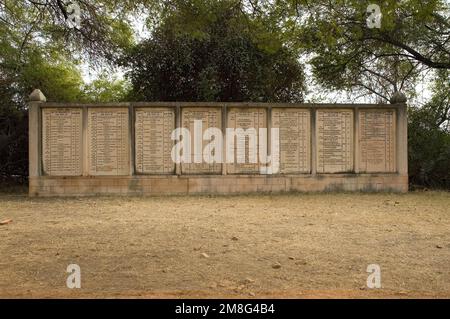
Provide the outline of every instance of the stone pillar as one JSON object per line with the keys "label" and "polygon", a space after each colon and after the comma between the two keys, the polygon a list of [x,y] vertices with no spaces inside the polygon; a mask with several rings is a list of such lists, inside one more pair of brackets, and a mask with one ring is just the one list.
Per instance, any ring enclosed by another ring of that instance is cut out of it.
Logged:
{"label": "stone pillar", "polygon": [[314,105],[310,110],[311,126],[310,132],[311,136],[311,164],[310,162],[311,168],[311,174],[316,176],[317,172],[317,133],[316,129],[317,123],[316,119],[317,117],[317,109]]}
{"label": "stone pillar", "polygon": [[227,113],[228,113],[226,104],[222,105],[222,121],[221,126],[223,142],[222,153],[222,175],[227,175],[227,163],[226,158],[227,152],[226,141],[226,137],[227,121],[228,117]]}
{"label": "stone pillar", "polygon": [[397,143],[396,147],[397,155],[397,173],[406,179],[406,185],[408,185],[408,130],[407,107],[407,98],[403,93],[399,92],[395,92],[392,97],[390,102],[397,107],[397,119],[396,123],[397,129]]}
{"label": "stone pillar", "polygon": [[40,90],[35,89],[29,97],[28,109],[29,123],[29,175],[30,179],[38,177],[41,175],[41,127],[41,120],[40,111],[42,104],[46,102],[46,98]]}
{"label": "stone pillar", "polygon": [[359,118],[359,107],[355,107],[354,112],[354,139],[353,143],[354,159],[354,173],[359,175],[360,171],[360,165],[359,167],[360,161],[360,142],[359,129],[360,125]]}
{"label": "stone pillar", "polygon": [[408,176],[408,134],[407,107],[407,103],[396,104],[397,108],[397,170],[399,174],[403,175]]}
{"label": "stone pillar", "polygon": [[[180,105],[176,105],[175,110],[175,128],[181,128],[182,126],[182,109]],[[175,173],[177,176],[181,176],[182,172],[182,170],[181,163],[176,163],[175,166]]]}

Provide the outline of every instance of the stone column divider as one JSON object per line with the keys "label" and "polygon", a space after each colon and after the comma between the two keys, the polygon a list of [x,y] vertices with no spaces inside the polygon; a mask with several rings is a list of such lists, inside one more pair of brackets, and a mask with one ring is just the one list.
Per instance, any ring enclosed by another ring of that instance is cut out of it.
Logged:
{"label": "stone column divider", "polygon": [[222,175],[227,175],[227,162],[226,158],[227,154],[226,149],[226,140],[227,132],[226,134],[227,126],[228,114],[227,105],[223,103],[222,108],[222,122],[221,120],[222,129],[221,127],[222,133],[222,138],[223,143],[222,148]]}
{"label": "stone column divider", "polygon": [[[178,102],[175,108],[175,128],[181,128],[182,122],[181,124],[182,109]],[[175,173],[177,176],[181,176],[182,174],[181,163],[176,163],[175,166]]]}
{"label": "stone column divider", "polygon": [[135,135],[135,108],[133,104],[128,105],[129,113],[129,137],[130,143],[129,148],[130,156],[129,158],[130,176],[132,176],[136,175],[135,154],[136,154]]}
{"label": "stone column divider", "polygon": [[89,153],[90,153],[88,148],[89,146],[87,129],[88,131],[88,107],[83,105],[82,110],[82,163],[82,175],[85,176],[89,176],[89,164],[90,166],[89,159],[90,158]]}
{"label": "stone column divider", "polygon": [[359,128],[360,124],[359,117],[359,108],[355,106],[354,113],[354,140],[353,144],[354,148],[354,173],[357,174],[360,172],[360,166],[359,168],[360,158],[360,143]]}
{"label": "stone column divider", "polygon": [[317,174],[317,140],[316,127],[317,119],[316,121],[317,115],[317,110],[315,106],[310,107],[311,117],[311,143],[311,172],[312,176]]}
{"label": "stone column divider", "polygon": [[42,122],[41,109],[42,105],[46,102],[46,98],[42,92],[38,89],[36,89],[29,95],[29,101],[28,106],[29,112],[28,117],[29,115],[29,175],[30,179],[38,177],[42,175]]}
{"label": "stone column divider", "polygon": [[408,177],[408,131],[407,108],[407,103],[400,103],[396,104],[397,110],[397,139],[396,143],[397,153],[396,165],[397,171],[400,175]]}

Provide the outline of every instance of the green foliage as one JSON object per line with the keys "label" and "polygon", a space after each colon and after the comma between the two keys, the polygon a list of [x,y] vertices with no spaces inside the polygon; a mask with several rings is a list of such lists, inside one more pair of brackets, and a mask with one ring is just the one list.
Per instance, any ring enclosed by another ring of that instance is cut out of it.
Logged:
{"label": "green foliage", "polygon": [[39,52],[32,52],[23,67],[19,76],[19,81],[23,88],[23,93],[27,96],[34,88],[38,88],[45,93],[48,101],[74,102],[83,98],[82,90],[83,80],[77,66],[65,59],[59,56],[54,58],[43,55]]}
{"label": "green foliage", "polygon": [[410,109],[409,116],[409,171],[411,183],[417,185],[450,189],[450,72],[443,71],[438,74],[438,78],[434,88],[434,94],[430,102],[420,108],[416,107]]}
{"label": "green foliage", "polygon": [[14,60],[15,50],[2,50],[0,59],[5,62],[0,74],[0,80],[3,84],[0,89],[0,181],[7,177],[24,182],[28,173],[28,121],[25,100],[34,87],[45,91],[49,101],[64,101],[68,102],[80,100],[83,96],[82,91],[82,79],[75,65],[55,55],[51,56],[43,53],[36,48],[23,53],[25,63],[18,63]]}
{"label": "green foliage", "polygon": [[409,172],[411,184],[432,187],[436,187],[450,189],[450,133],[443,130],[436,126],[426,109],[414,108],[410,110],[409,137]]}
{"label": "green foliage", "polygon": [[[276,2],[278,8],[273,8],[269,18],[275,21],[283,21],[286,39],[309,56],[314,75],[320,84],[329,89],[343,90],[356,94],[375,95],[386,103],[395,91],[402,91],[412,98],[415,93],[415,86],[419,74],[428,68],[439,69],[450,69],[450,6],[447,0],[410,0],[400,1],[394,0],[372,1],[351,0],[333,1],[324,0],[310,1],[281,0]],[[378,4],[382,12],[381,28],[369,28],[366,21],[368,15],[367,10],[368,4]]]}
{"label": "green foliage", "polygon": [[[120,56],[121,52],[133,44],[134,38],[130,20],[133,14],[142,12],[142,5],[154,2],[150,0],[88,0],[78,1],[44,0],[36,1],[23,0],[19,1],[0,1],[0,8],[1,15],[0,24],[1,32],[18,43],[21,51],[31,45],[45,47],[57,47],[59,51],[69,53],[75,56],[83,55],[91,58],[95,61],[102,58],[111,61]],[[80,9],[80,27],[71,27],[68,22],[71,15],[69,11],[69,4],[77,4]]]}
{"label": "green foliage", "polygon": [[257,28],[233,1],[211,1],[204,3],[181,1],[179,6],[173,9],[162,24],[153,31],[151,38],[137,45],[122,61],[122,65],[130,69],[128,76],[133,84],[132,99],[172,101],[177,100],[198,101],[302,101],[305,90],[303,69],[294,53],[282,45],[274,31],[270,42],[262,36],[254,36],[254,28]]}
{"label": "green foliage", "polygon": [[4,108],[0,108],[0,183],[3,184],[7,181],[12,179],[20,183],[26,182],[28,169],[28,115],[26,111],[13,110]]}
{"label": "green foliage", "polygon": [[[0,1],[0,179],[3,183],[6,177],[24,181],[28,174],[28,127],[26,107],[26,99],[34,88],[40,88],[45,94],[48,101],[69,102],[92,100],[118,99],[121,94],[119,90],[121,83],[96,83],[88,88],[89,95],[84,93],[84,85],[76,58],[81,53],[93,56],[112,59],[120,54],[121,50],[130,46],[133,40],[130,26],[122,19],[113,19],[111,8],[104,7],[100,10],[91,10],[94,3],[100,7],[99,1],[83,1],[82,8],[84,23],[82,30],[72,30],[67,27],[64,16],[64,10],[59,7],[56,1],[41,1]],[[109,89],[118,90],[108,95],[104,92]],[[101,14],[104,10],[108,10],[109,14]],[[103,1],[111,5],[113,1]]]}
{"label": "green foliage", "polygon": [[84,91],[84,100],[90,102],[98,103],[105,102],[103,103],[112,102],[121,102],[126,100],[129,94],[130,88],[131,90],[129,83],[124,80],[120,80],[116,78],[109,78],[106,74],[102,74],[96,79],[91,83],[85,86]]}

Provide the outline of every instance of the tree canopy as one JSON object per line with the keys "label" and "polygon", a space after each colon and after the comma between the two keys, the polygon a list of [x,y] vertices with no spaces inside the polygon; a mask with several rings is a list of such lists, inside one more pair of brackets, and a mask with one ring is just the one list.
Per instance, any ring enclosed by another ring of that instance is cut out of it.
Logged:
{"label": "tree canopy", "polygon": [[[344,0],[337,1],[319,0],[315,1],[299,0],[279,0],[271,7],[272,1],[254,1],[251,10],[254,14],[266,17],[265,22],[271,24],[282,24],[285,42],[300,49],[309,59],[315,79],[326,88],[350,91],[356,94],[375,94],[383,101],[388,101],[395,91],[405,91],[410,97],[414,96],[418,76],[430,69],[450,69],[450,6],[447,0],[407,0],[403,1],[391,0],[378,1]],[[372,16],[368,5],[378,5],[381,16],[379,28],[371,26],[367,20]]]}
{"label": "tree canopy", "polygon": [[[133,48],[122,60],[122,65],[130,70],[127,74],[133,84],[133,99],[172,101],[176,100],[195,101],[273,101],[296,102],[303,101],[305,90],[304,72],[296,53],[282,45],[277,33],[273,32],[270,47],[253,33],[254,22],[240,10],[234,1],[212,2],[208,4],[183,3],[173,8],[164,21],[152,32],[151,37]],[[197,22],[185,29],[186,21],[191,19]]]}

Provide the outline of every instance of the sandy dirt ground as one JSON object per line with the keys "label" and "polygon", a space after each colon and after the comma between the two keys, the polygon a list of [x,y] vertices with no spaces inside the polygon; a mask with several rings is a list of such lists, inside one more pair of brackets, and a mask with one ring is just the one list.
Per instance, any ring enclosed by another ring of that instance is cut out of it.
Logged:
{"label": "sandy dirt ground", "polygon": [[[412,298],[450,298],[450,192],[422,192],[403,195],[393,194],[305,194],[198,197],[123,197],[44,199],[30,199],[23,195],[0,195],[0,221],[11,218],[14,222],[0,227],[0,298],[18,297],[33,298],[79,297],[96,298],[279,298]],[[378,264],[381,268],[382,289],[369,289],[366,284],[368,264]],[[67,289],[68,264],[78,264],[81,268],[81,289]]]}

